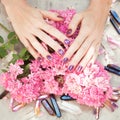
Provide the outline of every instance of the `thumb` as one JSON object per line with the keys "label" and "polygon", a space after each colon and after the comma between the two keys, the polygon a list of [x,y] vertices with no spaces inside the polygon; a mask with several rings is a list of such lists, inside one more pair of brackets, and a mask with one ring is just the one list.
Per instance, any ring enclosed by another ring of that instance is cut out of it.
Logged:
{"label": "thumb", "polygon": [[82,14],[75,14],[72,19],[68,27],[67,35],[70,36],[75,32],[78,26],[81,22],[83,18]]}

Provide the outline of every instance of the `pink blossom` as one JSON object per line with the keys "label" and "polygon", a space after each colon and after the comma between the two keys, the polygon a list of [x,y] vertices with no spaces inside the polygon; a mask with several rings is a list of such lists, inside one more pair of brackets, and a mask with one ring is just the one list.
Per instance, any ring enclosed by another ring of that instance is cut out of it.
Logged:
{"label": "pink blossom", "polygon": [[77,99],[78,103],[83,104],[90,106],[99,107],[100,106],[105,102],[106,98],[105,92],[102,91],[102,90],[95,86],[91,86],[89,87],[83,88],[82,92],[80,93]]}
{"label": "pink blossom", "polygon": [[80,79],[78,75],[74,73],[69,73],[71,74],[66,75],[64,86],[64,92],[66,93],[70,93],[79,94],[81,92]]}
{"label": "pink blossom", "polygon": [[100,63],[97,63],[90,66],[87,66],[85,70],[80,74],[78,75],[75,73],[71,73],[66,75],[66,77],[64,87],[64,92],[68,94],[72,97],[76,99],[81,104],[85,104],[85,105],[97,107],[102,105],[107,99],[111,97],[112,93],[112,89],[110,85],[110,78],[106,71],[105,71],[103,67]]}
{"label": "pink blossom", "polygon": [[[104,68],[101,64],[97,62],[94,64],[88,65],[82,73],[78,74],[77,75],[75,70],[71,73],[70,74],[67,70],[68,68],[68,64],[63,64],[61,61],[61,57],[53,52],[52,57],[52,61],[50,61],[44,58],[36,59],[38,60],[32,60],[30,64],[29,62],[30,73],[29,75],[21,78],[17,77],[22,74],[23,74],[23,68],[20,66],[24,64],[23,60],[18,60],[15,64],[11,64],[9,68],[8,72],[2,73],[0,76],[0,83],[5,89],[9,91],[12,98],[13,99],[19,103],[29,103],[36,100],[42,95],[47,94],[47,95],[52,94],[58,95],[67,94],[76,99],[78,103],[83,104],[90,106],[97,107],[102,106],[102,105],[105,101],[111,97],[112,93],[112,89],[110,85],[110,78],[108,74],[104,69]],[[67,32],[68,26],[73,16],[76,12],[76,11],[72,9],[69,9],[65,11],[60,11],[52,10],[52,12],[56,12],[60,14],[64,19],[63,21],[57,22],[47,20],[45,21],[52,25],[65,34],[67,34]],[[79,27],[76,31],[70,38],[71,41],[75,41],[74,40],[78,34],[79,30]]]}

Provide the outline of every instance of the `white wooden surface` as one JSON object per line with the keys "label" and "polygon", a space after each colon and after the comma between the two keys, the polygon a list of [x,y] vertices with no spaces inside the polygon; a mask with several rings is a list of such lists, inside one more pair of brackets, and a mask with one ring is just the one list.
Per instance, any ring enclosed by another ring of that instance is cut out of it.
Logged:
{"label": "white wooden surface", "polygon": [[[45,108],[41,108],[41,115],[38,117],[37,118],[34,114],[34,103],[31,104],[27,106],[14,114],[9,108],[9,99],[2,99],[4,100],[0,100],[0,120],[59,120],[95,120],[94,116],[92,113],[92,112],[89,107],[81,106],[80,106],[83,113],[80,115],[73,115],[62,111],[62,116],[61,118],[53,117],[49,116],[47,112],[43,109]],[[89,2],[88,0],[48,0],[28,0],[30,4],[34,6],[42,9],[48,9],[46,10],[53,9],[65,9],[68,7],[72,7],[77,9],[77,11],[79,11],[84,10],[87,6]],[[120,49],[118,48],[114,50],[109,51],[109,45],[106,40],[106,36],[108,36],[113,37],[116,41],[120,41],[120,35],[118,35],[109,21],[108,21],[106,25],[104,38],[103,39],[104,46],[108,51],[109,53],[114,55],[114,61],[120,65]],[[113,113],[112,113],[108,110],[105,107],[101,112],[100,116],[100,120],[120,120],[120,108],[119,108]],[[5,12],[4,8],[0,3],[0,22],[2,23],[10,29],[12,29],[12,28],[8,20],[7,21],[7,16]],[[112,75],[111,84],[114,86],[120,86],[120,77],[116,76],[117,75]],[[119,14],[120,16],[120,2],[117,2],[113,5],[113,9],[117,11]],[[7,34],[4,30],[0,28],[0,35],[1,35],[6,39]],[[104,56],[100,56],[100,58],[99,58],[103,64],[106,64]],[[4,62],[1,60],[0,61],[0,68],[5,65],[5,59]],[[2,88],[0,88],[0,91],[2,91]],[[118,102],[118,103],[120,107],[120,102]],[[108,63],[110,62],[109,60]]]}

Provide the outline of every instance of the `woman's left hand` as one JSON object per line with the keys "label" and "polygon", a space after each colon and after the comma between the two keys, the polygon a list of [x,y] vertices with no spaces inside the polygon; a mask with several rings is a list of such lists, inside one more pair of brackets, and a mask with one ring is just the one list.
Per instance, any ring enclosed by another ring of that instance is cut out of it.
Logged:
{"label": "woman's left hand", "polygon": [[94,62],[97,56],[101,41],[103,32],[104,31],[104,27],[106,22],[106,19],[108,15],[108,9],[102,8],[100,10],[100,7],[89,7],[88,9],[83,12],[79,13],[77,13],[74,15],[72,20],[70,24],[69,23],[69,27],[68,32],[70,37],[75,31],[79,24],[80,26],[80,30],[78,35],[71,45],[68,49],[64,56],[63,61],[64,63],[68,61],[69,61],[69,65],[68,70],[71,71],[74,69],[75,69],[79,72],[85,68],[87,64],[91,62],[92,61]]}

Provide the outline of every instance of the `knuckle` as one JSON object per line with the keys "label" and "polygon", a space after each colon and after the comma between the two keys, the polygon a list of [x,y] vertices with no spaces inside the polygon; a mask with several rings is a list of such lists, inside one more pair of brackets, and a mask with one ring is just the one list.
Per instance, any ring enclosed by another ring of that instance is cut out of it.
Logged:
{"label": "knuckle", "polygon": [[74,43],[74,48],[78,48],[80,45],[80,40],[76,40]]}
{"label": "knuckle", "polygon": [[77,13],[76,13],[74,16],[74,18],[77,18],[81,15]]}

